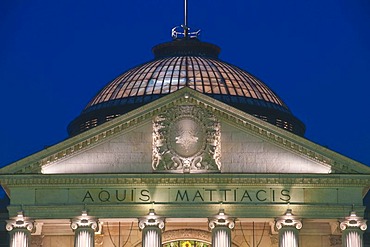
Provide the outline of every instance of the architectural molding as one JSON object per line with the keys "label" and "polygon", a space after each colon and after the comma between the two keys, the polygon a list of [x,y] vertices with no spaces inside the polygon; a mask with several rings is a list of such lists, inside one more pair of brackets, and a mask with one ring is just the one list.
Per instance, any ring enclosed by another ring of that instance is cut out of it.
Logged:
{"label": "architectural molding", "polygon": [[82,211],[82,212],[81,216],[76,217],[71,220],[71,227],[74,231],[80,228],[90,228],[95,231],[98,231],[99,229],[99,224],[98,220],[94,217],[90,216],[87,215],[87,211]]}
{"label": "architectural molding", "polygon": [[302,138],[263,121],[214,99],[188,88],[184,88],[162,98],[154,102],[150,103],[121,116],[91,130],[69,139],[12,164],[0,169],[0,173],[42,173],[42,167],[59,161],[77,154],[107,140],[112,137],[125,132],[146,122],[152,121],[153,117],[162,112],[174,106],[189,103],[196,105],[201,108],[206,109],[217,117],[238,128],[242,131],[246,131],[267,141],[275,144],[325,166],[332,167],[333,173],[370,173],[370,168],[357,162]]}
{"label": "architectural molding", "polygon": [[228,216],[230,215],[225,214],[224,209],[220,209],[218,214],[213,216],[214,217],[209,218],[209,227],[211,230],[215,228],[215,227],[222,226],[227,227],[231,229],[234,229],[235,225],[235,218]]}
{"label": "architectural molding", "polygon": [[162,236],[162,242],[164,243],[177,240],[186,239],[194,239],[206,242],[211,243],[211,239],[212,237],[211,232],[197,229],[180,229],[178,230],[173,230],[165,231]]}
{"label": "architectural molding", "polygon": [[[231,215],[238,214],[238,218],[246,218],[253,217],[253,215],[258,215],[263,218],[273,218],[280,214],[282,210],[286,209],[286,204],[247,204],[243,203],[237,204],[232,204],[222,203]],[[130,215],[145,215],[149,204],[141,204],[137,203],[133,204],[129,203],[130,204],[106,204],[86,205],[86,207],[98,217],[109,217],[113,218],[126,217],[132,218]],[[214,211],[217,211],[219,207],[219,203],[216,202],[211,204],[181,204],[181,212],[179,212],[179,203],[165,204],[156,203],[156,207],[160,208],[160,212],[166,212],[166,217],[172,218],[181,217],[185,215],[191,215],[196,218],[200,217],[204,217],[204,214],[212,215]],[[324,219],[339,218],[347,206],[339,205],[327,205],[324,207],[320,204],[312,204],[308,205],[304,204],[292,205],[291,206],[297,214],[298,214],[303,218],[320,218]],[[40,219],[47,219],[50,214],[56,215],[60,218],[72,218],[75,216],[75,212],[85,205],[79,204],[81,205],[69,205],[47,206],[43,205],[25,206],[26,212]],[[19,208],[18,204],[13,206],[9,206],[9,213],[16,212]],[[365,207],[357,207],[358,211],[363,211]],[[136,208],[132,206],[136,204]],[[132,212],[128,212],[129,208]]]}
{"label": "architectural molding", "polygon": [[322,187],[323,185],[329,187],[339,187],[356,186],[361,187],[368,186],[370,175],[341,175],[339,176],[335,174],[317,175],[308,174],[303,177],[298,174],[238,174],[237,176],[228,174],[218,174],[214,176],[210,174],[194,174],[188,177],[178,174],[98,174],[65,174],[43,175],[35,175],[19,174],[17,175],[0,175],[0,179],[4,185],[12,186],[23,185],[41,186],[50,185],[68,185],[75,184],[94,185],[98,184],[105,185],[120,185],[124,184],[131,185],[146,185],[150,184],[161,185],[182,185],[185,183],[194,184],[192,183],[201,184],[242,184],[246,186],[253,185],[290,185],[309,187]]}
{"label": "architectural molding", "polygon": [[292,210],[288,208],[284,215],[279,217],[276,219],[276,223],[275,225],[278,230],[279,230],[285,227],[293,227],[299,230],[302,228],[302,220],[298,217],[292,214]]}
{"label": "architectural molding", "polygon": [[341,230],[343,231],[347,229],[349,230],[358,228],[359,229],[363,231],[365,231],[367,228],[367,223],[366,225],[367,220],[364,220],[364,218],[357,216],[356,212],[352,211],[349,216],[344,218],[344,220],[341,220],[340,227]]}
{"label": "architectural molding", "polygon": [[[212,240],[212,233],[209,231],[207,231],[199,229],[185,228],[187,229],[181,229],[165,231],[162,236],[162,240],[163,244],[173,241],[180,240],[189,239],[202,241],[210,244]],[[233,247],[238,247],[238,245],[234,242],[233,241],[232,246]],[[141,242],[140,242],[133,246],[137,247],[141,246]]]}
{"label": "architectural molding", "polygon": [[20,230],[25,229],[29,231],[29,232],[33,232],[35,228],[34,221],[28,217],[24,217],[23,211],[19,211],[16,217],[13,217],[9,219],[11,220],[6,220],[7,224],[6,225],[6,230],[10,232],[10,231],[15,230]]}
{"label": "architectural molding", "polygon": [[337,221],[335,222],[331,222],[329,223],[331,231],[331,234],[334,235],[340,235],[340,233],[339,222]]}
{"label": "architectural molding", "polygon": [[155,213],[154,209],[150,209],[149,212],[149,214],[143,217],[139,218],[139,220],[138,225],[141,230],[145,229],[145,227],[157,227],[161,230],[163,230],[165,226],[165,222],[164,218],[157,215]]}

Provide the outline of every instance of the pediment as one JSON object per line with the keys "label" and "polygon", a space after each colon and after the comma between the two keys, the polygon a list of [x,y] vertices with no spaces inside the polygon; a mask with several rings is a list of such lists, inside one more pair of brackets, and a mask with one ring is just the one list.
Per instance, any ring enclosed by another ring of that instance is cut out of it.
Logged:
{"label": "pediment", "polygon": [[[188,88],[184,88],[130,112],[115,119],[23,159],[1,169],[0,174],[27,173],[59,174],[70,173],[80,174],[101,173],[142,173],[165,172],[187,172],[256,173],[348,173],[370,173],[370,168],[364,165],[301,137],[272,125],[214,99]],[[153,135],[157,134],[162,141],[165,132],[174,131],[166,125],[165,121],[189,126],[184,136],[172,144],[168,144],[169,148],[158,148],[160,155],[156,155],[153,147],[154,143]],[[170,117],[185,107],[196,109],[198,117],[192,119],[191,113],[181,118]],[[188,134],[194,129],[198,122],[205,126],[204,135],[199,138]],[[167,126],[164,132],[152,131],[158,123]],[[218,123],[220,127],[220,132],[217,137],[215,127]],[[189,170],[185,169],[188,164],[194,166],[196,170]],[[180,144],[186,148],[181,151],[175,147]],[[163,161],[166,157],[162,153],[168,154],[167,163]],[[154,162],[156,156],[161,161]],[[214,150],[219,144],[221,149]],[[200,139],[206,140],[201,144]]]}

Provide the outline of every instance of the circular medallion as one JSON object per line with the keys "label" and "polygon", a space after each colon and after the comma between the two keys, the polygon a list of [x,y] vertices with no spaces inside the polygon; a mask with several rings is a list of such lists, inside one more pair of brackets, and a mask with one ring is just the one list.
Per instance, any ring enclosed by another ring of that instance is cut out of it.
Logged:
{"label": "circular medallion", "polygon": [[169,145],[171,149],[181,157],[190,157],[200,153],[204,145],[205,132],[203,125],[196,120],[192,118],[185,117],[177,119],[170,125],[169,132]]}

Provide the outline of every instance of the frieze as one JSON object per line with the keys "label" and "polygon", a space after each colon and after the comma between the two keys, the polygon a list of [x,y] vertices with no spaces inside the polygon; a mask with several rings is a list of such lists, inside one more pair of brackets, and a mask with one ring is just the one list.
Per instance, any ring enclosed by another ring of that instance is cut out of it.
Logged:
{"label": "frieze", "polygon": [[73,185],[77,184],[82,185],[84,184],[89,185],[106,184],[117,185],[121,184],[138,185],[156,184],[157,185],[172,185],[195,184],[205,184],[254,185],[299,185],[309,187],[322,187],[323,185],[329,187],[335,187],[358,186],[358,187],[369,186],[369,175],[349,175],[338,177],[329,177],[329,175],[320,178],[314,177],[308,177],[304,178],[298,177],[284,177],[276,175],[280,177],[267,177],[252,175],[237,175],[240,177],[233,177],[233,175],[225,175],[219,174],[216,176],[209,175],[205,177],[204,175],[196,174],[181,176],[174,174],[169,175],[147,174],[142,174],[135,178],[135,175],[113,175],[105,177],[98,177],[103,175],[94,174],[93,177],[82,174],[76,175],[26,175],[20,174],[18,175],[0,175],[0,179],[4,185],[13,185],[20,186],[35,185],[60,184]]}

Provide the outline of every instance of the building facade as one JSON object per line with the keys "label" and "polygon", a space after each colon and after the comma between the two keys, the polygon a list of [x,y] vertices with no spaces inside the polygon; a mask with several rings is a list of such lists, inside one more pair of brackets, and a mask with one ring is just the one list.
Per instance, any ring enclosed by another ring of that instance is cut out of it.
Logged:
{"label": "building facade", "polygon": [[10,246],[41,246],[45,247],[102,246],[228,247],[266,247],[271,246],[292,247],[363,246],[363,235],[366,229],[363,200],[370,186],[370,168],[304,138],[304,124],[294,116],[280,98],[262,82],[247,72],[218,59],[219,47],[198,40],[195,34],[173,30],[174,41],[154,47],[155,59],[126,72],[108,84],[94,97],[81,114],[69,126],[70,138],[33,155],[0,169],[0,182],[10,198],[9,217],[6,227],[10,235]]}

